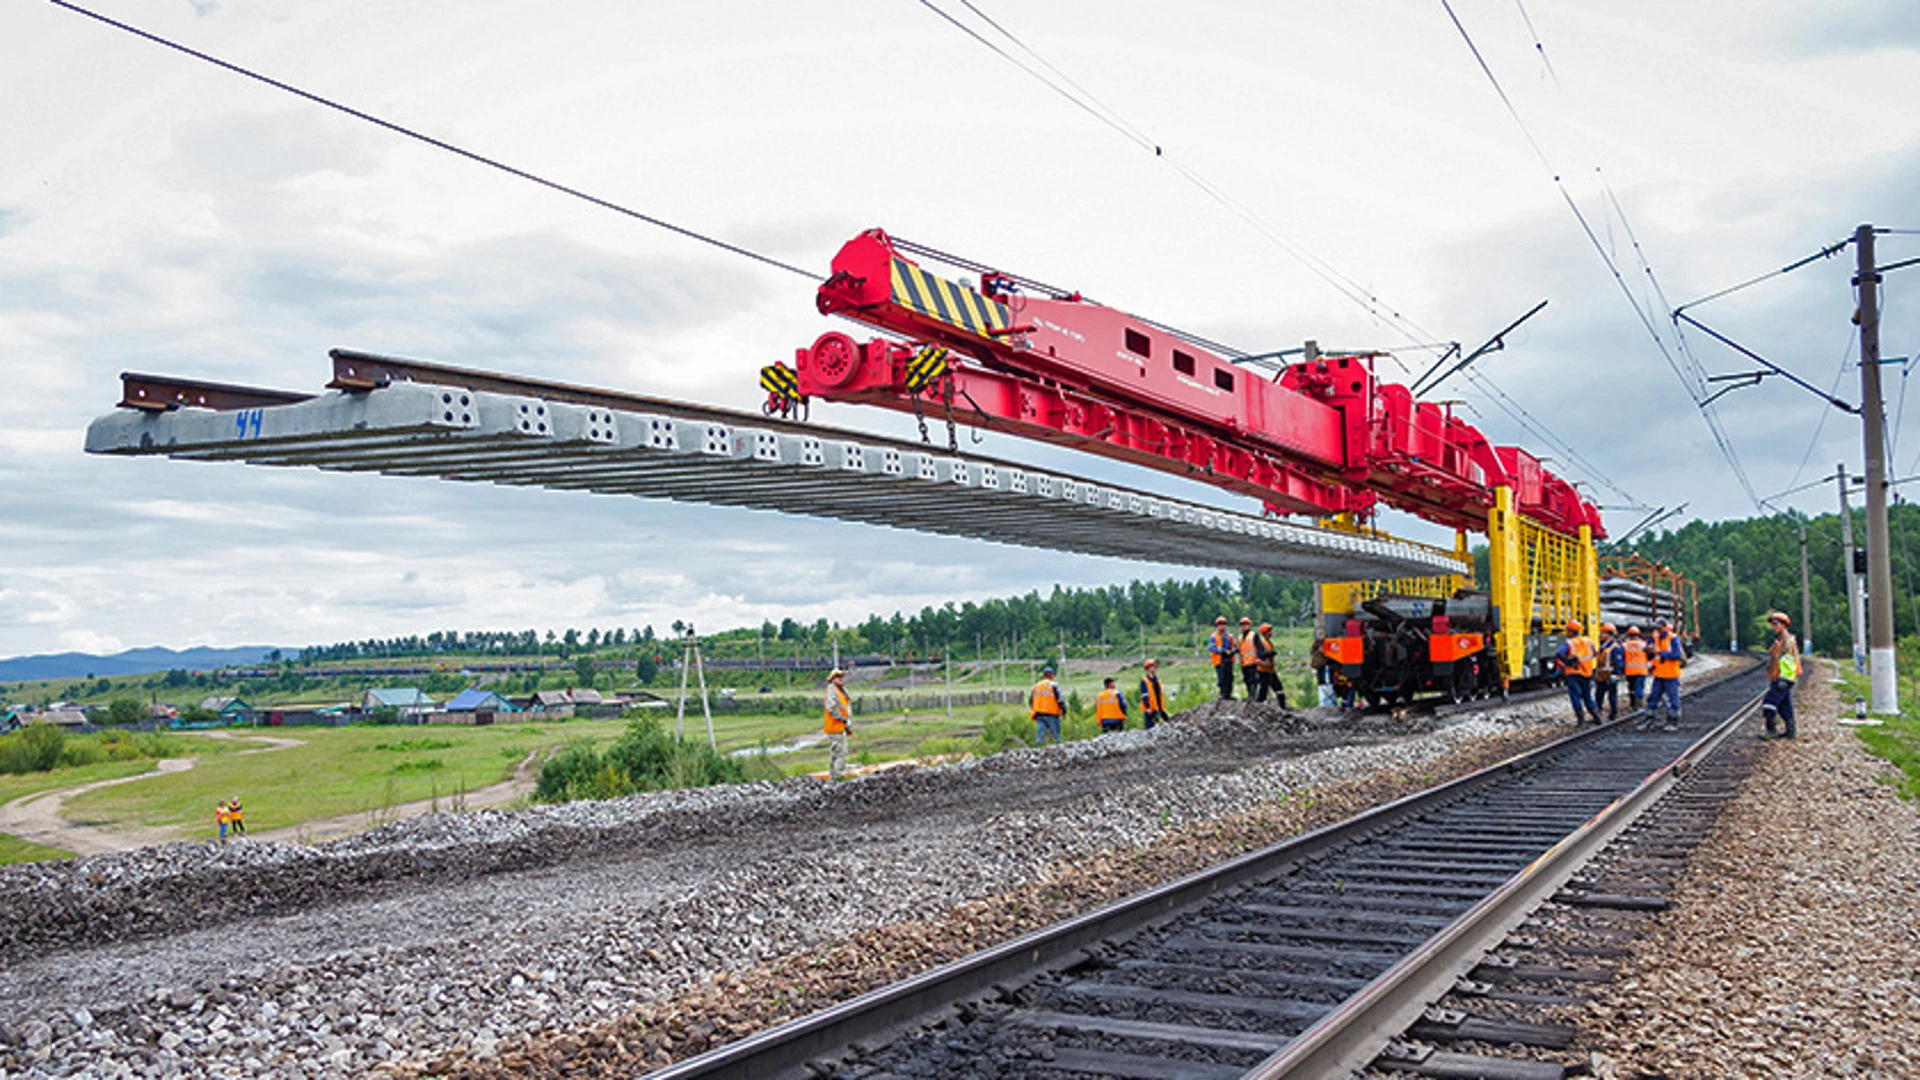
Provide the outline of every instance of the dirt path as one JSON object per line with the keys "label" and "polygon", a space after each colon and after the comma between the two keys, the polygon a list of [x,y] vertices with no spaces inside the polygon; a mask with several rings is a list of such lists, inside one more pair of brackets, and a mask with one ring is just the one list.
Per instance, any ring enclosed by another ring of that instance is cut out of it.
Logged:
{"label": "dirt path", "polygon": [[[0,832],[78,855],[104,854],[177,841],[187,837],[180,827],[124,825],[92,825],[69,822],[60,815],[67,799],[96,789],[187,771],[196,766],[198,757],[159,759],[152,770],[132,776],[32,793],[0,805]],[[237,752],[241,754],[263,753],[304,744],[303,740],[260,735],[241,735],[225,732],[198,732],[190,736],[238,741],[253,741],[268,744]]]}
{"label": "dirt path", "polygon": [[535,785],[535,766],[542,753],[535,750],[521,760],[507,780],[468,792],[396,805],[373,812],[364,812],[314,820],[279,829],[249,834],[249,838],[294,843],[313,843],[328,840],[399,820],[421,817],[440,812],[497,808],[511,805],[531,795]]}

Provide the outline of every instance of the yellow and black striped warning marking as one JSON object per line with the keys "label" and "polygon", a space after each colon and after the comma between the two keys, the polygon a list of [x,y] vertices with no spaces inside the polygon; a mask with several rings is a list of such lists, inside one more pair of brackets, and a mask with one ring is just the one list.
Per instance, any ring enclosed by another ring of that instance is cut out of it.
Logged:
{"label": "yellow and black striped warning marking", "polygon": [[906,365],[905,388],[911,393],[917,393],[945,376],[949,368],[949,349],[937,346],[925,346]]}
{"label": "yellow and black striped warning marking", "polygon": [[770,394],[790,400],[798,400],[800,396],[796,372],[782,364],[770,364],[760,370],[759,385]]}
{"label": "yellow and black striped warning marking", "polygon": [[1011,323],[1007,306],[986,297],[970,287],[935,276],[902,259],[894,258],[892,266],[892,295],[895,302],[922,314],[984,338],[996,338],[995,331],[1004,332]]}

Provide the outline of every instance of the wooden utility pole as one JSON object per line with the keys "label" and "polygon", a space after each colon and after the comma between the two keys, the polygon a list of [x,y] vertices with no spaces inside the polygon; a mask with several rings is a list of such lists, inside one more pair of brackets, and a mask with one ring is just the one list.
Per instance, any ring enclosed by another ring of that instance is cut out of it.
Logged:
{"label": "wooden utility pole", "polygon": [[1848,487],[1849,482],[1844,463],[1837,466],[1840,510],[1844,551],[1843,578],[1846,584],[1853,662],[1856,672],[1864,672],[1866,667],[1864,613],[1861,602],[1859,577],[1855,567],[1855,548]]}
{"label": "wooden utility pole", "polygon": [[1880,277],[1875,267],[1873,226],[1863,223],[1856,230],[1858,307],[1855,316],[1860,328],[1861,346],[1862,414],[1864,425],[1867,524],[1870,709],[1875,714],[1899,714],[1892,594],[1880,358],[1878,296]]}
{"label": "wooden utility pole", "polygon": [[1735,584],[1733,560],[1727,556],[1727,580],[1729,592],[1728,604],[1729,616],[1729,632],[1730,642],[1729,651],[1735,653],[1739,651],[1735,594]]}
{"label": "wooden utility pole", "polygon": [[1812,655],[1813,641],[1810,610],[1810,588],[1808,566],[1808,531],[1806,523],[1802,522],[1800,529],[1800,565],[1802,582],[1801,629],[1801,650],[1804,655]]}

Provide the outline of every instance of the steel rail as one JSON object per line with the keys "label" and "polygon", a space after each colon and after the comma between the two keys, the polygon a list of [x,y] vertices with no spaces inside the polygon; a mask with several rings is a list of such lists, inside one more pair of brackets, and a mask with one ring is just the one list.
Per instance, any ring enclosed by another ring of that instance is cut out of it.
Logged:
{"label": "steel rail", "polygon": [[1245,1080],[1339,1080],[1364,1067],[1527,917],[1542,902],[1554,895],[1575,873],[1644,814],[1686,776],[1694,764],[1712,754],[1757,709],[1764,695],[1757,695],[1715,727],[1509,881],[1246,1074]]}
{"label": "steel rail", "polygon": [[1130,933],[1235,886],[1269,876],[1332,851],[1404,820],[1422,816],[1482,789],[1532,771],[1542,763],[1617,729],[1625,720],[1587,729],[1426,790],[1418,791],[1335,824],[1319,828],[1095,910],[685,1060],[646,1075],[648,1080],[733,1080],[798,1075],[807,1061],[854,1043],[885,1038],[927,1018],[935,1010],[1051,967],[1062,966],[1093,943]]}

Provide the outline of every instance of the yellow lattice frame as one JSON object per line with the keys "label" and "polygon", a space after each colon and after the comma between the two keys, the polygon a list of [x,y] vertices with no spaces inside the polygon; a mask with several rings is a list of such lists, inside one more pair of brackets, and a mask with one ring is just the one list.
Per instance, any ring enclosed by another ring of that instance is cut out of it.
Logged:
{"label": "yellow lattice frame", "polygon": [[1537,620],[1543,633],[1563,633],[1569,620],[1591,625],[1598,615],[1597,557],[1589,526],[1581,526],[1576,537],[1551,531],[1515,512],[1511,488],[1495,488],[1495,506],[1489,511],[1490,589],[1499,622],[1495,637],[1504,679],[1511,681],[1524,675],[1526,641]]}

